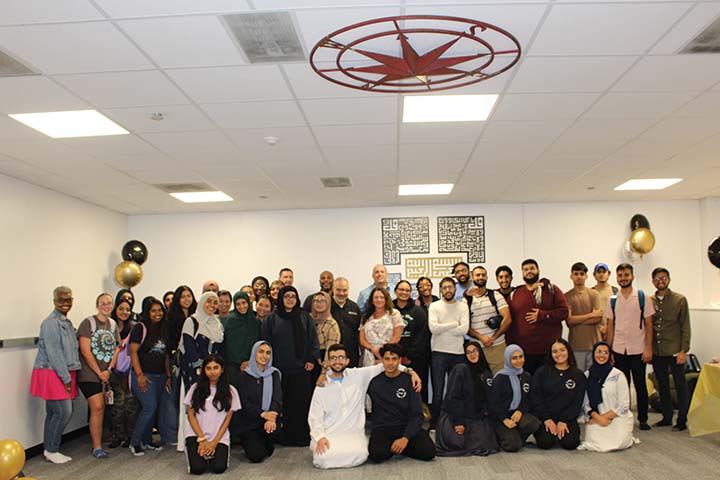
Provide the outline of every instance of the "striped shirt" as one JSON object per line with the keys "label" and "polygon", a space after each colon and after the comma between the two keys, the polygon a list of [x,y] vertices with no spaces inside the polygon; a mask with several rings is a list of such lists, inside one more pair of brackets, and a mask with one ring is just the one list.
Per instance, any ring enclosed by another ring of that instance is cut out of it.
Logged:
{"label": "striped shirt", "polygon": [[[496,330],[490,328],[486,322],[492,316],[498,315],[488,296],[489,290],[482,297],[474,296],[470,309],[470,328],[484,336],[492,336]],[[498,312],[504,308],[508,308],[508,304],[502,295],[496,292],[492,292],[497,302]],[[505,342],[505,336],[503,333],[494,341],[493,346]]]}

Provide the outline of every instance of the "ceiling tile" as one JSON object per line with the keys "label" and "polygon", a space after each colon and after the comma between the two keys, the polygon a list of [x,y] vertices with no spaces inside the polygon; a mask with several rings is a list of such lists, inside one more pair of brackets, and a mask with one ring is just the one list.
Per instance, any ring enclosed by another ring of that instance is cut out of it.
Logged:
{"label": "ceiling tile", "polygon": [[187,156],[220,153],[231,153],[238,152],[237,147],[221,133],[217,131],[209,131],[199,132],[151,133],[145,133],[140,136],[162,151],[175,156]]}
{"label": "ceiling tile", "polygon": [[399,175],[402,176],[406,172],[416,170],[425,171],[429,170],[434,171],[439,171],[446,175],[449,173],[457,174],[461,172],[471,153],[474,144],[467,143],[463,144],[417,144],[401,145],[399,151]]}
{"label": "ceiling tile", "polygon": [[711,54],[695,54],[691,55],[659,56],[649,56],[644,58],[623,77],[611,90],[615,91],[652,92],[667,92],[700,91],[709,88],[720,80],[720,56]]}
{"label": "ceiling tile", "polygon": [[201,105],[202,109],[221,127],[231,129],[277,127],[284,127],[303,126],[305,122],[295,102],[289,101],[269,101],[263,102],[212,104]]}
{"label": "ceiling tile", "polygon": [[572,121],[568,119],[564,120],[528,121],[503,121],[495,120],[488,122],[482,136],[482,142],[507,142],[508,147],[520,143],[533,143],[534,145],[543,144],[548,145],[553,141],[565,130],[569,127]]}
{"label": "ceiling tile", "polygon": [[161,67],[193,67],[227,65],[240,65],[246,63],[242,55],[217,17],[213,16],[192,16],[188,17],[177,17],[119,21],[118,25]]}
{"label": "ceiling tile", "polygon": [[720,92],[710,91],[699,96],[686,104],[681,108],[674,112],[674,116],[683,117],[706,117],[715,121],[716,121],[718,112],[720,112]]}
{"label": "ceiling tile", "polygon": [[301,127],[270,127],[255,129],[230,129],[226,131],[235,143],[240,146],[251,146],[269,148],[275,148],[264,139],[267,137],[273,137],[277,138],[277,142],[274,146],[284,147],[298,147],[315,146],[315,141],[308,127],[303,126]]}
{"label": "ceiling tile", "polygon": [[[290,63],[279,66],[285,73],[296,97],[300,99],[326,98],[349,97],[365,97],[375,95],[374,93],[350,88],[334,84],[320,76],[306,63],[300,63],[292,64]],[[319,68],[335,68],[335,62],[319,62]]]}
{"label": "ceiling tile", "polygon": [[305,100],[299,102],[309,123],[314,126],[329,125],[387,123],[396,121],[398,116],[398,96],[387,96],[368,98]]}
{"label": "ceiling tile", "polygon": [[223,67],[216,68],[171,70],[166,73],[191,97],[198,103],[208,103],[271,100],[284,100],[293,98],[278,68],[271,65],[261,66]]}
{"label": "ceiling tile", "polygon": [[669,114],[691,99],[695,94],[687,92],[685,93],[608,93],[600,98],[582,118],[589,119],[640,119],[644,118],[659,119]]}
{"label": "ceiling tile", "polygon": [[688,10],[689,4],[663,3],[635,4],[594,4],[554,5],[531,49],[530,54],[535,55],[635,55],[642,54],[656,42],[667,29]]}
{"label": "ceiling tile", "polygon": [[637,57],[529,57],[525,58],[511,84],[508,91],[512,93],[560,92],[603,92],[624,73],[634,62]]}
{"label": "ceiling tile", "polygon": [[151,105],[169,105],[186,104],[190,102],[160,71],[139,71],[135,72],[122,72],[68,75],[62,75],[54,77],[55,80],[82,98],[99,108],[132,107]]}
{"label": "ceiling tile", "polygon": [[485,126],[486,122],[453,122],[451,123],[402,123],[400,126],[400,142],[405,144],[414,143],[441,143],[472,142],[476,141]]}
{"label": "ceiling tile", "polygon": [[81,23],[41,25],[17,27],[0,27],[0,44],[15,54],[19,59],[46,74],[75,73],[147,69],[153,67],[138,50],[109,22]]}
{"label": "ceiling tile", "polygon": [[356,147],[343,146],[339,147],[324,147],[323,151],[330,166],[330,171],[333,176],[353,176],[353,185],[357,186],[354,180],[356,176],[370,176],[374,173],[377,181],[389,181],[394,184],[397,159],[397,149],[395,145],[370,145],[361,149]]}
{"label": "ceiling tile", "polygon": [[370,145],[380,145],[395,144],[397,137],[397,128],[395,124],[374,124],[376,125],[320,126],[312,128],[319,142],[322,147],[331,146],[357,146],[364,147]]}
{"label": "ceiling tile", "polygon": [[501,97],[499,104],[491,116],[491,120],[551,120],[574,119],[582,114],[599,95],[593,94],[508,94]]}
{"label": "ceiling tile", "polygon": [[[103,113],[133,133],[163,132],[173,132],[207,130],[213,129],[214,125],[197,107],[190,105],[164,105],[166,106],[106,109]],[[151,116],[156,113],[163,113],[162,121],[154,120]]]}
{"label": "ceiling tile", "polygon": [[664,120],[651,128],[640,136],[639,139],[652,142],[656,144],[692,145],[713,135],[720,132],[720,122],[709,122],[704,118],[677,118],[673,117]]}
{"label": "ceiling tile", "polygon": [[243,11],[247,10],[248,6],[246,0],[204,0],[200,2],[196,0],[124,0],[120,1],[114,0],[94,0],[102,9],[114,18],[135,17],[161,15],[170,15],[212,13]]}
{"label": "ceiling tile", "polygon": [[95,137],[73,138],[59,140],[62,144],[92,156],[101,160],[106,156],[127,155],[151,155],[157,153],[155,149],[150,145],[134,135],[118,135],[116,136],[101,136]]}
{"label": "ceiling tile", "polygon": [[0,4],[0,25],[24,24],[54,22],[82,21],[104,19],[103,15],[86,0],[64,0],[60,1],[52,0],[3,0]]}
{"label": "ceiling tile", "polygon": [[7,114],[14,113],[24,113],[87,109],[88,105],[77,97],[47,78],[40,76],[20,76],[0,78],[0,111]]}

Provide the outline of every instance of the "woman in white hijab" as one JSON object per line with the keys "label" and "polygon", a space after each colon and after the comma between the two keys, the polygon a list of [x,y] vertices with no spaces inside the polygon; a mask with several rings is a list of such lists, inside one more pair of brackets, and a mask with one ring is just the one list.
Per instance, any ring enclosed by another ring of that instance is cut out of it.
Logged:
{"label": "woman in white hijab", "polygon": [[[199,377],[204,360],[210,354],[223,354],[222,350],[224,334],[222,324],[215,314],[219,301],[217,294],[210,291],[203,294],[199,299],[196,312],[185,320],[183,325],[179,347],[181,354],[180,366],[183,383],[180,398],[180,420],[185,416],[185,408],[182,401],[186,393]],[[179,421],[179,425],[177,449],[183,451],[184,441],[183,422]]]}

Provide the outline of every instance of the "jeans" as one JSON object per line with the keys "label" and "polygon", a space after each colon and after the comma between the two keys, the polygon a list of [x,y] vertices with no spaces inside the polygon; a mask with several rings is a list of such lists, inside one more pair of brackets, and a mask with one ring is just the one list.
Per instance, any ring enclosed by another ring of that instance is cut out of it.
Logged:
{"label": "jeans", "polygon": [[445,377],[452,369],[456,365],[463,362],[464,358],[464,354],[454,354],[442,352],[437,352],[433,351],[431,358],[432,403],[431,405],[432,425],[436,424],[440,416],[445,385]]}
{"label": "jeans", "polygon": [[172,385],[169,394],[163,387],[161,396],[158,414],[158,429],[161,436],[161,442],[164,444],[173,444],[178,441],[179,407],[179,394],[181,378],[173,375],[171,378]]}
{"label": "jeans", "polygon": [[51,453],[55,453],[59,451],[63,432],[69,421],[72,413],[72,400],[67,399],[63,400],[46,400],[46,416],[44,424],[44,449]]}
{"label": "jeans", "polygon": [[637,398],[638,422],[645,423],[648,419],[648,395],[646,381],[646,365],[643,363],[641,354],[628,355],[614,352],[615,366],[617,368],[625,374],[629,386],[631,378],[635,388]]}
{"label": "jeans", "polygon": [[670,390],[668,367],[672,372],[677,395],[678,405],[678,410],[677,425],[684,426],[687,422],[687,414],[689,406],[689,392],[685,376],[685,364],[678,365],[676,357],[672,356],[653,356],[652,364],[658,383],[663,410],[663,420],[671,423],[673,415],[673,403]]}
{"label": "jeans", "polygon": [[164,374],[145,374],[148,380],[148,387],[145,392],[141,392],[138,385],[137,377],[134,372],[131,372],[131,383],[132,391],[138,400],[141,406],[141,411],[138,416],[132,436],[131,444],[136,446],[141,443],[150,444],[152,439],[152,429],[156,411],[160,403],[166,377]]}

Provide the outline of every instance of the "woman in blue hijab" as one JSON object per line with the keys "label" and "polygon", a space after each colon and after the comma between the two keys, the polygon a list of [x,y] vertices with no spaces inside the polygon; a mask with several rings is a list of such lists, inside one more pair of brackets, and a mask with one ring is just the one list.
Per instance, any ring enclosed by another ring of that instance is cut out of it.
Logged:
{"label": "woman in blue hijab", "polygon": [[261,462],[274,453],[274,438],[281,423],[282,401],[281,375],[279,370],[272,366],[272,347],[267,341],[258,341],[253,345],[247,368],[240,375],[238,392],[239,390],[242,409],[232,418],[231,429],[232,442],[242,444],[247,457],[251,462]]}
{"label": "woman in blue hijab", "polygon": [[515,452],[521,449],[528,437],[539,429],[542,423],[531,413],[531,401],[529,396],[531,375],[523,370],[525,359],[523,350],[520,346],[513,344],[507,346],[504,355],[504,368],[498,371],[495,376],[490,394],[489,406],[491,415],[495,421],[495,429],[501,450]]}

